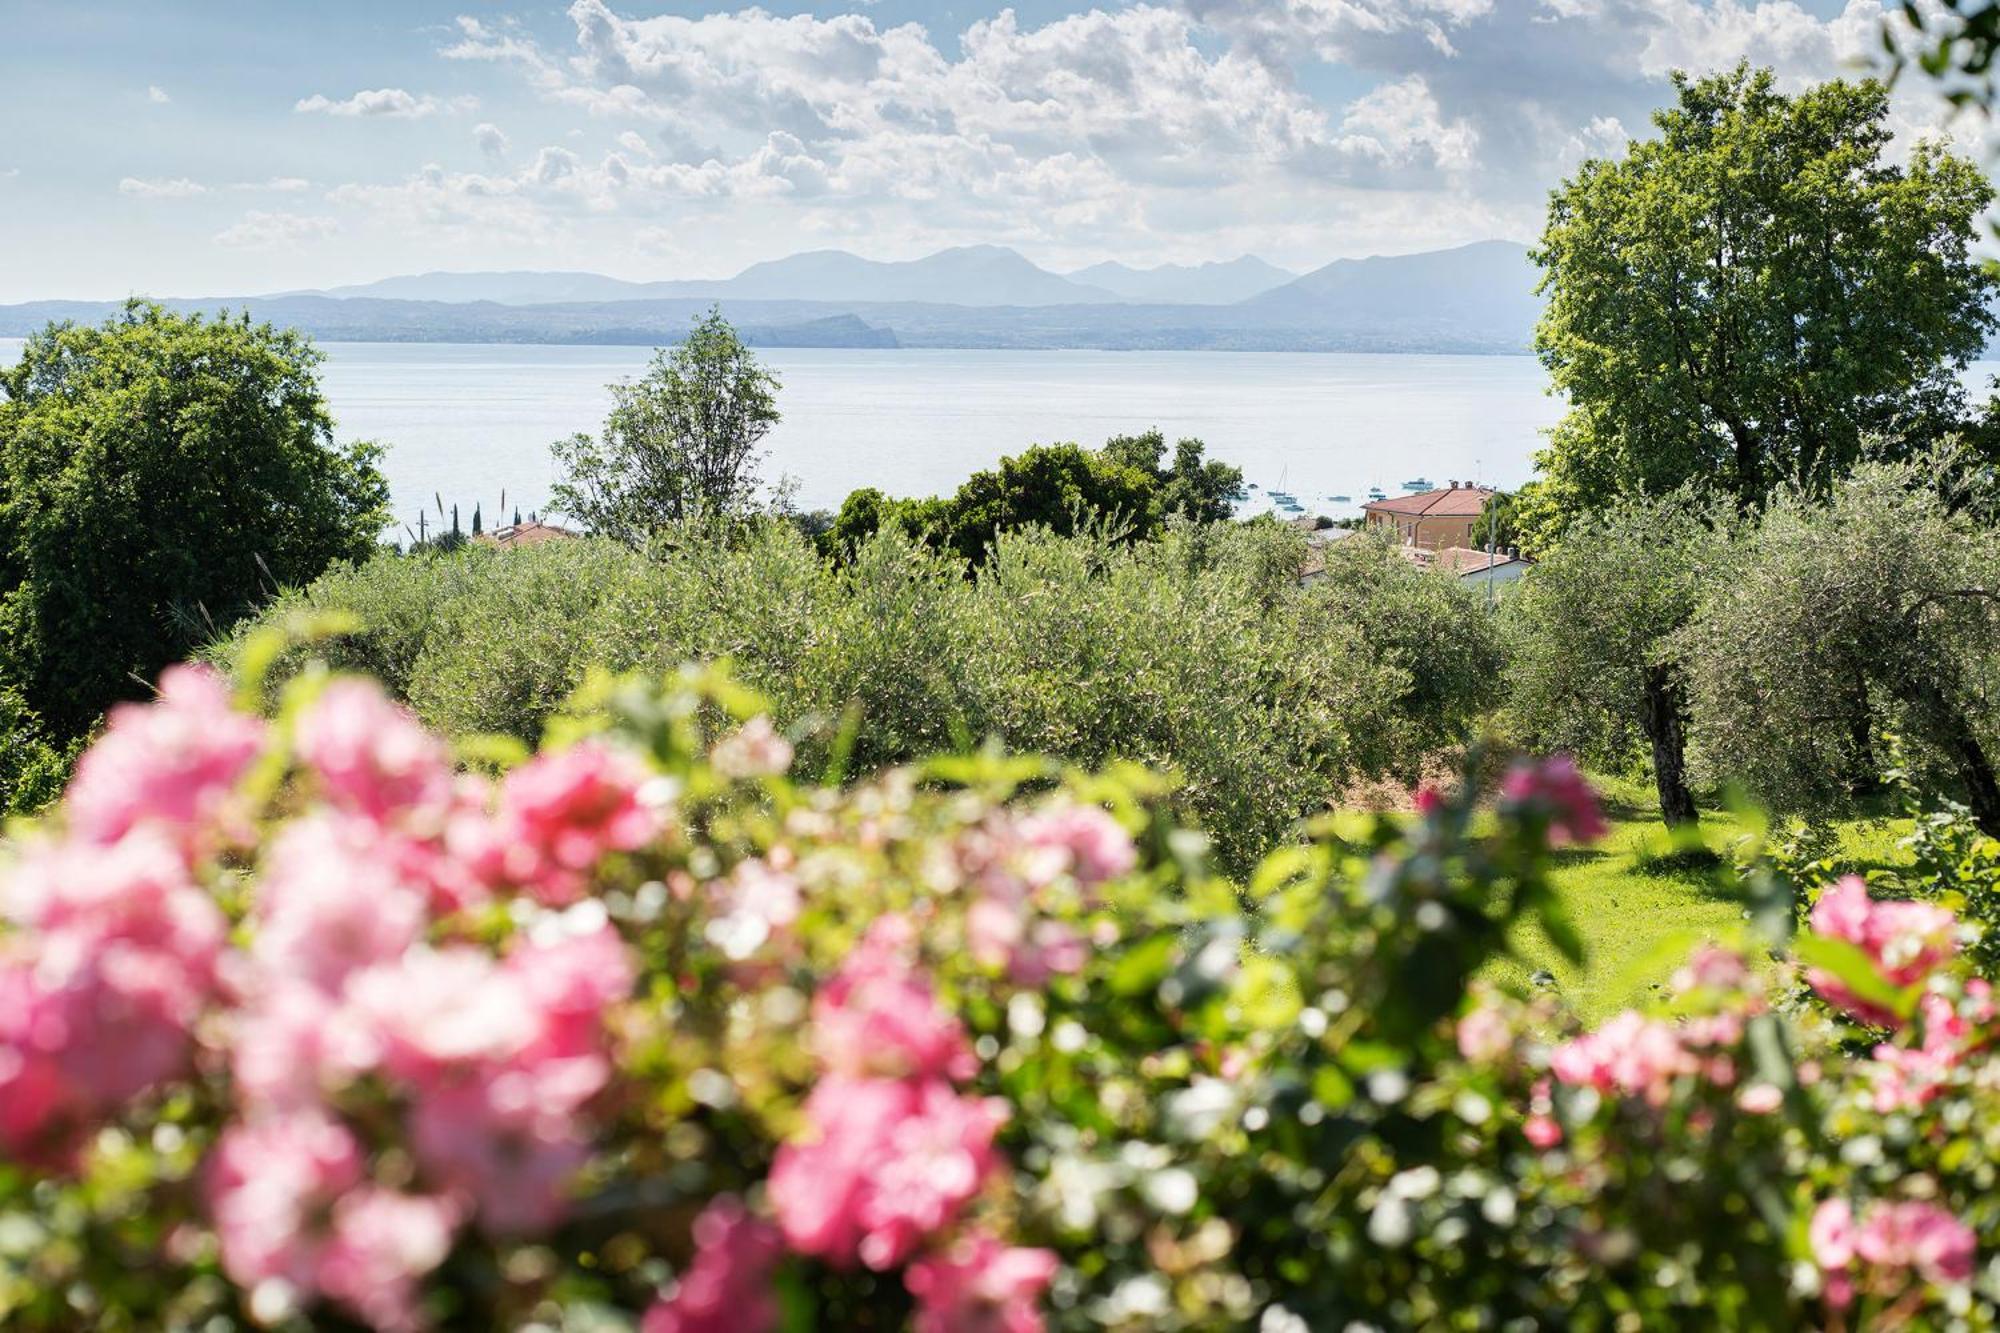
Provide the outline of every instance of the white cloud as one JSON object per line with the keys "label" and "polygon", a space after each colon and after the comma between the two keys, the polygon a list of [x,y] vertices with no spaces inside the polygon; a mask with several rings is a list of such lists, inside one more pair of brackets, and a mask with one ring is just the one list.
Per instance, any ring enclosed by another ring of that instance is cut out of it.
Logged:
{"label": "white cloud", "polygon": [[125,177],[118,182],[118,189],[121,194],[141,198],[185,198],[207,193],[207,186],[186,178],[170,178],[148,179]]}
{"label": "white cloud", "polygon": [[340,230],[337,220],[331,217],[251,210],[236,223],[215,235],[214,242],[225,247],[245,249],[268,249],[295,246],[326,238]]}
{"label": "white cloud", "polygon": [[503,157],[508,150],[510,141],[505,133],[492,123],[482,122],[474,128],[473,134],[475,141],[482,152],[491,157]]}
{"label": "white cloud", "polygon": [[157,85],[150,85],[147,90],[148,100],[154,104],[162,105],[170,103],[172,99],[168,93]]}
{"label": "white cloud", "polygon": [[415,95],[399,87],[358,91],[348,98],[335,101],[319,93],[295,102],[294,110],[298,112],[323,113],[338,116],[362,117],[418,118],[437,113],[445,105],[437,98],[429,94]]}

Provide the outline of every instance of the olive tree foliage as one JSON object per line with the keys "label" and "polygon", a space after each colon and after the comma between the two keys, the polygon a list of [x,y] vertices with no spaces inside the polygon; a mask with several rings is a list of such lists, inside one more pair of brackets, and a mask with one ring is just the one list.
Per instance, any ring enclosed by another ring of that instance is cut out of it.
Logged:
{"label": "olive tree foliage", "polygon": [[[1350,580],[1300,587],[1305,537],[1281,523],[1201,524],[1174,518],[1157,541],[1130,543],[1108,519],[1066,536],[1042,527],[1000,530],[977,567],[888,526],[831,563],[789,521],[762,515],[740,523],[686,523],[660,533],[643,554],[600,537],[512,550],[391,558],[337,569],[267,609],[267,624],[310,613],[347,612],[361,627],[281,662],[279,677],[317,655],[339,668],[375,672],[426,721],[454,734],[507,733],[529,741],[593,667],[668,674],[689,661],[722,662],[765,697],[798,746],[802,771],[854,775],[928,754],[996,742],[1012,752],[1048,751],[1096,765],[1126,759],[1179,775],[1182,805],[1209,831],[1221,861],[1240,870],[1359,780],[1410,771],[1438,745],[1463,738],[1490,703],[1499,661],[1492,617],[1450,579],[1418,570],[1392,549],[1356,538]],[[210,652],[228,662],[246,640],[241,634]]]}
{"label": "olive tree foliage", "polygon": [[1506,697],[1513,722],[1536,747],[1571,751],[1590,762],[1617,766],[1644,751],[1652,767],[1663,820],[1670,826],[1695,823],[1699,819],[1689,780],[1689,722],[1686,677],[1672,639],[1693,617],[1728,546],[1726,515],[1685,491],[1662,499],[1629,498],[1574,523],[1565,541],[1533,568],[1504,606],[1509,652]]}
{"label": "olive tree foliage", "polygon": [[1937,479],[1948,468],[1929,462],[1865,465],[1823,500],[1793,492],[1780,496],[1715,577],[1694,619],[1677,638],[1676,655],[1686,666],[1692,717],[1713,775],[1742,781],[1761,800],[1783,813],[1839,814],[1891,757],[1883,733],[1899,735],[1919,783],[1963,801],[1986,834],[2000,836],[2000,788],[1994,775],[2000,720],[2000,537],[1987,519],[1959,505]]}
{"label": "olive tree foliage", "polygon": [[657,353],[644,377],[608,386],[615,402],[599,437],[579,433],[551,447],[562,477],[552,491],[552,505],[596,534],[639,547],[659,530],[705,512],[737,516],[753,508],[759,487],[759,443],[780,418],[775,399],[779,378],[762,366],[717,308],[700,320],[683,343]]}
{"label": "olive tree foliage", "polygon": [[146,693],[145,680],[247,612],[278,586],[308,582],[335,560],[367,556],[387,522],[387,493],[373,444],[337,445],[316,374],[322,356],[301,334],[236,318],[176,314],[136,301],[100,325],[52,324],[29,339],[18,364],[0,373],[0,671],[56,737],[80,736],[111,703]]}
{"label": "olive tree foliage", "polygon": [[1590,161],[1555,193],[1539,250],[1547,305],[1536,335],[1537,350],[1572,409],[1539,458],[1541,476],[1521,505],[1531,545],[1548,547],[1572,518],[1628,493],[1665,494],[1693,480],[1713,485],[1749,508],[1783,485],[1822,493],[1872,448],[1909,454],[1957,428],[1966,412],[1958,371],[1981,352],[1996,323],[1986,307],[1996,282],[1970,250],[1995,189],[1975,164],[1934,143],[1919,144],[1901,165],[1889,159],[1888,93],[1878,82],[1829,82],[1788,97],[1775,90],[1771,73],[1742,67],[1699,80],[1677,74],[1678,104],[1655,115],[1659,136],[1633,142],[1622,158]]}

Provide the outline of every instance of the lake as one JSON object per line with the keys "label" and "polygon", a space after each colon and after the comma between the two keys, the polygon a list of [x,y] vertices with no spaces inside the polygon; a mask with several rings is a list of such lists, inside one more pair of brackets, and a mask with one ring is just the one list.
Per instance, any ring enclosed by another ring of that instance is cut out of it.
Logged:
{"label": "lake", "polygon": [[[806,507],[836,506],[851,489],[871,485],[901,496],[939,493],[1030,443],[1070,440],[1094,446],[1111,434],[1159,426],[1170,438],[1197,436],[1263,488],[1282,487],[1317,512],[1349,512],[1326,498],[1341,493],[1361,502],[1372,485],[1395,494],[1405,480],[1475,479],[1509,488],[1528,479],[1540,435],[1561,413],[1533,357],[1299,353],[759,349],[758,356],[781,376],[783,422],[768,436],[765,476],[792,475]],[[644,371],[650,348],[327,342],[323,382],[342,438],[373,438],[389,446],[386,464],[398,520],[414,524],[418,510],[457,503],[467,524],[476,500],[491,518],[505,508],[540,509],[552,481],[549,442],[576,431],[597,431],[610,402],[606,384]],[[0,340],[0,364],[17,358],[21,340]],[[1999,366],[1982,362],[1968,377],[1983,385]]]}

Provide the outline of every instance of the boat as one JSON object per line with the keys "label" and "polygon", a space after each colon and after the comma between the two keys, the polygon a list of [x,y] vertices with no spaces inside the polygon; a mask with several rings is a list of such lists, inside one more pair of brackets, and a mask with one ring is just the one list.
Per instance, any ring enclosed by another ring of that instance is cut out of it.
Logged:
{"label": "boat", "polygon": [[1374,487],[1369,490],[1368,495],[1371,500],[1381,500],[1386,498],[1386,494],[1380,487]]}
{"label": "boat", "polygon": [[1335,503],[1351,503],[1351,497],[1347,495],[1333,495],[1328,498]]}
{"label": "boat", "polygon": [[1427,479],[1420,477],[1402,483],[1403,489],[1414,491],[1429,490],[1433,484]]}

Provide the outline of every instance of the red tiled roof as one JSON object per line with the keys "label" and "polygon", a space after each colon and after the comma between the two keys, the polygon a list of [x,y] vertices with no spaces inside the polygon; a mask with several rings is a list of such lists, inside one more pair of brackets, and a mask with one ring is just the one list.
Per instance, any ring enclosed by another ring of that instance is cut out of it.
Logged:
{"label": "red tiled roof", "polygon": [[1494,494],[1493,488],[1480,486],[1456,486],[1372,502],[1364,506],[1365,511],[1415,516],[1476,516],[1482,512],[1487,499]]}
{"label": "red tiled roof", "polygon": [[578,535],[566,529],[538,521],[531,521],[518,524],[499,527],[475,537],[475,541],[505,548],[540,544],[549,541],[567,539]]}
{"label": "red tiled roof", "polygon": [[1482,571],[1490,566],[1496,568],[1517,563],[1525,563],[1521,558],[1503,551],[1496,551],[1490,557],[1486,551],[1459,547],[1438,549],[1430,554],[1429,567],[1460,575]]}

